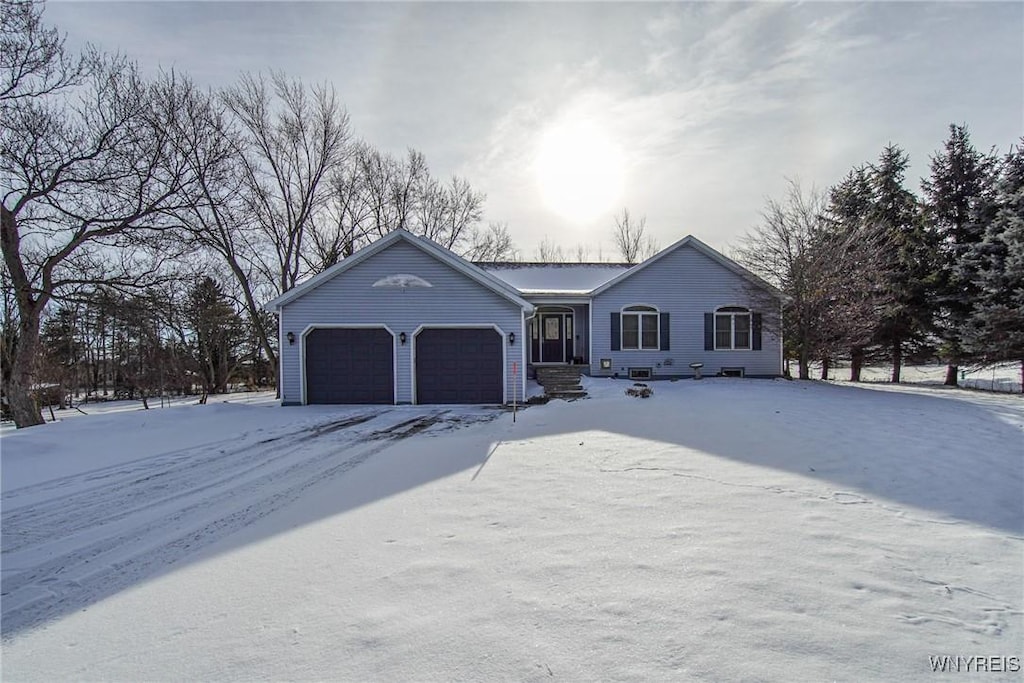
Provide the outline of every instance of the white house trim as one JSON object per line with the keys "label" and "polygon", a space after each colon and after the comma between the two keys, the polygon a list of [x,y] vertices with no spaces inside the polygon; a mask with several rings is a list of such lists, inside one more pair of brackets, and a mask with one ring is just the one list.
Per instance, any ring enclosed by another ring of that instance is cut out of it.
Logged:
{"label": "white house trim", "polygon": [[[657,306],[647,303],[631,303],[621,307],[619,313],[620,317],[619,332],[619,347],[621,352],[636,352],[640,351],[647,352],[661,350],[661,309]],[[624,327],[623,316],[628,315],[654,315],[657,323],[657,345],[653,347],[643,347],[643,336],[642,321],[638,321],[638,336],[636,348],[626,348],[624,341]],[[642,308],[646,310],[628,310],[634,308]]]}

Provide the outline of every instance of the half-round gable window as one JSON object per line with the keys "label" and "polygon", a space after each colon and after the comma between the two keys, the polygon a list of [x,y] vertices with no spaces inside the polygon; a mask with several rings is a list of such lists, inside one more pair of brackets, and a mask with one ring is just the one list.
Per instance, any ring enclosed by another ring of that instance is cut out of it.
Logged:
{"label": "half-round gable window", "polygon": [[660,337],[660,316],[657,308],[649,305],[631,305],[623,308],[621,312],[621,350],[658,350]]}

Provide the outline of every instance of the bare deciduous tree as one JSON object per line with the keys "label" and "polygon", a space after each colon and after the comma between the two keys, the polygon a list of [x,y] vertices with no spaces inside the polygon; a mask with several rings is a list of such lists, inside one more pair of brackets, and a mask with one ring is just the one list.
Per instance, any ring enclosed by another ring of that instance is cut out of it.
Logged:
{"label": "bare deciduous tree", "polygon": [[573,254],[575,262],[580,263],[586,263],[590,261],[591,250],[589,246],[583,243],[577,243]]}
{"label": "bare deciduous tree", "polygon": [[[19,427],[41,424],[42,417],[31,396],[42,315],[49,302],[60,293],[88,283],[102,282],[122,287],[142,287],[159,275],[163,251],[145,252],[150,239],[166,226],[165,216],[190,180],[175,151],[168,124],[176,115],[176,109],[167,110],[128,60],[91,53],[83,70],[86,78],[55,85],[69,76],[62,66],[53,67],[51,87],[35,82],[30,88],[41,95],[8,98],[3,105],[0,164],[3,193],[0,245],[18,306],[18,327],[7,390],[12,416]],[[32,35],[27,37],[13,49],[36,50]],[[6,59],[4,69],[17,68],[28,57]],[[58,65],[64,58],[62,48],[50,53]],[[18,76],[3,75],[4,83],[18,82]],[[37,67],[35,74],[49,73]]]}
{"label": "bare deciduous tree", "polygon": [[[800,379],[809,379],[809,363],[815,359],[827,360],[852,347],[867,343],[873,332],[882,302],[879,287],[871,287],[879,278],[879,245],[867,230],[838,233],[825,214],[826,203],[822,195],[814,191],[804,194],[797,182],[791,180],[785,199],[780,201],[769,199],[760,225],[745,237],[735,254],[736,260],[777,288],[786,296],[783,318],[783,332],[788,352],[797,358]],[[750,287],[751,297],[760,298],[759,306],[775,308],[775,301],[757,287]]]}
{"label": "bare deciduous tree", "polygon": [[224,91],[223,100],[243,129],[245,138],[242,158],[248,214],[260,233],[250,244],[256,261],[268,279],[275,282],[279,294],[289,290],[305,275],[304,243],[320,211],[327,203],[329,180],[345,159],[349,141],[349,121],[333,90],[324,84],[308,88],[299,81],[288,79],[282,72],[271,72],[268,80],[262,75],[244,75],[239,84]]}
{"label": "bare deciduous tree", "polygon": [[513,243],[507,224],[491,222],[485,229],[475,231],[469,247],[465,252],[464,257],[472,261],[519,261],[519,254]]}
{"label": "bare deciduous tree", "polygon": [[613,234],[613,239],[616,247],[625,262],[631,264],[636,264],[654,255],[659,249],[658,243],[652,236],[645,234],[646,224],[646,217],[641,217],[637,222],[633,218],[625,207],[615,219],[616,225]]}
{"label": "bare deciduous tree", "polygon": [[561,246],[558,245],[546,236],[539,244],[537,248],[537,257],[539,261],[553,263],[560,263],[568,261]]}
{"label": "bare deciduous tree", "polygon": [[276,368],[275,332],[259,305],[259,299],[273,296],[275,279],[266,275],[266,264],[261,263],[257,256],[269,250],[259,248],[266,233],[254,227],[247,179],[252,177],[245,171],[243,148],[246,142],[225,104],[208,92],[201,91],[187,77],[180,77],[162,79],[159,85],[160,96],[176,106],[179,113],[173,132],[180,153],[194,180],[191,192],[181,198],[174,216],[189,240],[198,243],[219,257],[237,284],[240,300],[247,314],[259,347],[272,368]]}
{"label": "bare deciduous tree", "polygon": [[0,5],[0,103],[6,106],[20,99],[44,97],[78,83],[89,65],[85,59],[66,50],[64,37],[54,28],[45,26],[42,21],[42,3],[29,0],[4,0]]}

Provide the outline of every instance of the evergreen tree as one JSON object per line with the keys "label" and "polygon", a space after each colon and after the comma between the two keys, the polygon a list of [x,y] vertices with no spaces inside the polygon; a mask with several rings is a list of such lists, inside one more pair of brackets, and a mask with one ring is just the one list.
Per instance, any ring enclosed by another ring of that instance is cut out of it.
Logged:
{"label": "evergreen tree", "polygon": [[994,197],[988,212],[992,217],[981,242],[975,244],[965,260],[974,277],[977,300],[964,336],[966,345],[982,363],[1017,361],[1021,363],[1022,384],[1024,381],[1024,139],[1006,155],[1001,165]]}
{"label": "evergreen tree", "polygon": [[69,306],[61,306],[56,313],[43,323],[40,336],[43,351],[40,357],[41,365],[39,375],[42,383],[54,383],[60,386],[60,407],[64,409],[64,398],[69,391],[77,391],[79,384],[78,370],[84,355],[84,349],[79,337],[77,311]]}
{"label": "evergreen tree", "polygon": [[887,259],[887,286],[892,300],[884,312],[875,337],[877,342],[888,351],[892,362],[892,382],[899,382],[903,361],[908,354],[921,354],[926,350],[935,312],[932,298],[936,273],[934,242],[927,229],[916,197],[904,185],[905,172],[909,162],[907,154],[891,143],[883,151],[877,164],[871,166],[870,177],[874,195],[874,204],[868,219],[889,236]]}
{"label": "evergreen tree", "polygon": [[928,222],[938,241],[939,272],[936,281],[936,300],[939,314],[936,319],[936,330],[942,341],[940,354],[948,363],[945,384],[956,386],[958,365],[969,359],[963,340],[966,325],[972,314],[978,291],[974,283],[976,278],[965,257],[984,236],[985,224],[980,219],[979,208],[982,203],[991,202],[990,196],[994,159],[978,152],[973,146],[966,126],[951,124],[949,136],[942,151],[931,158],[931,176],[922,180]]}
{"label": "evergreen tree", "polygon": [[241,360],[241,348],[246,339],[245,326],[218,282],[210,277],[204,277],[190,292],[185,316],[193,334],[193,350],[196,367],[203,384],[204,396],[209,393],[223,393]]}

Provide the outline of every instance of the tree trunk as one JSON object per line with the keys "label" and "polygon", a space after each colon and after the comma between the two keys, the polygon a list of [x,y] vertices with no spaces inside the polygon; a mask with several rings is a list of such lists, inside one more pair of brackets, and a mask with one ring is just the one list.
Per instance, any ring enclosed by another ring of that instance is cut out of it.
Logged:
{"label": "tree trunk", "polygon": [[861,348],[855,348],[851,350],[851,358],[850,381],[853,382],[860,382],[864,358],[864,350]]}
{"label": "tree trunk", "polygon": [[798,361],[798,369],[799,379],[804,380],[809,379],[809,357],[805,351],[801,350]]}
{"label": "tree trunk", "polygon": [[11,415],[18,429],[44,424],[41,412],[30,392],[33,386],[39,341],[41,313],[47,301],[44,296],[33,297],[33,289],[23,263],[20,251],[20,238],[16,217],[6,205],[0,204],[0,245],[15,294],[19,314],[18,337],[11,360],[10,377],[7,388],[7,393]]}
{"label": "tree trunk", "polygon": [[[245,273],[234,257],[226,255],[228,264],[241,288],[246,308],[249,314],[250,320],[257,335],[259,344],[266,356],[276,378],[278,360],[271,343],[269,334],[263,323],[264,322],[260,315],[260,308],[257,304],[251,290],[251,286]],[[276,330],[274,336],[276,337]]]}
{"label": "tree trunk", "polygon": [[822,359],[821,374],[820,376],[821,380],[828,380],[829,378],[830,363],[828,357]]}
{"label": "tree trunk", "polygon": [[898,341],[893,344],[892,353],[892,368],[891,383],[900,383],[901,378],[902,360],[902,343]]}
{"label": "tree trunk", "polygon": [[959,369],[957,365],[949,364],[947,367],[944,385],[954,387],[958,386],[958,377]]}
{"label": "tree trunk", "polygon": [[32,394],[35,376],[34,369],[39,343],[39,314],[31,315],[26,319],[25,314],[21,313],[22,317],[19,326],[19,334],[12,360],[11,377],[7,388],[7,392],[11,415],[18,429],[44,424],[41,411]]}

